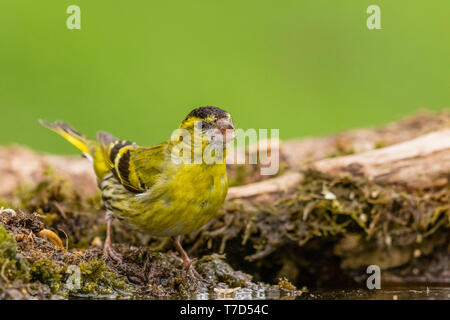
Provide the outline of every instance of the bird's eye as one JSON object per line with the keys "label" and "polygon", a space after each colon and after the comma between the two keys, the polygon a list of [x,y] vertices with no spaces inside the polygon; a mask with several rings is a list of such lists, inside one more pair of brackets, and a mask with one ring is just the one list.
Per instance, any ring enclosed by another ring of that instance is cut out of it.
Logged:
{"label": "bird's eye", "polygon": [[199,121],[195,123],[196,128],[202,130],[206,130],[210,129],[214,126],[213,123],[212,123],[208,121]]}

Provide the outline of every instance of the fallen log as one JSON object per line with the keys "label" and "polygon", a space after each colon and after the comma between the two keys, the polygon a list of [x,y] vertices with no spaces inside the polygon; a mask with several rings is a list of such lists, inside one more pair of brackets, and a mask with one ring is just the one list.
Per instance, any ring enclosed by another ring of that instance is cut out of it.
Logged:
{"label": "fallen log", "polygon": [[[274,178],[260,177],[256,166],[229,166],[230,181],[240,181],[230,188],[221,216],[185,238],[185,243],[191,254],[199,256],[213,252],[225,253],[230,264],[253,275],[256,280],[275,281],[279,277],[285,276],[297,284],[315,286],[359,279],[366,264],[378,264],[382,269],[390,271],[390,279],[397,281],[432,281],[450,282],[448,262],[450,234],[450,129],[450,113],[424,114],[376,129],[354,130],[323,138],[311,138],[280,143],[282,173]],[[0,196],[16,200],[18,207],[29,212],[40,212],[53,230],[63,230],[68,236],[69,246],[88,247],[96,238],[104,236],[99,226],[103,224],[103,212],[99,201],[79,207],[76,195],[91,196],[97,194],[96,181],[89,162],[79,157],[42,155],[20,147],[0,148]],[[116,242],[160,248],[167,247],[165,242],[128,231],[120,225],[116,225],[114,235]],[[49,168],[75,185],[66,191],[46,174]],[[31,184],[27,192],[17,193],[17,187],[25,182]],[[31,186],[45,182],[45,189]],[[427,269],[432,264],[433,273]]]}
{"label": "fallen log", "polygon": [[91,163],[80,156],[61,156],[41,154],[20,146],[13,146],[9,147],[0,147],[0,197],[10,197],[19,186],[25,184],[35,184],[41,182],[46,171],[50,169],[54,171],[55,174],[72,182],[78,186],[81,193],[85,195],[94,195],[97,189],[97,183]]}
{"label": "fallen log", "polygon": [[326,173],[335,174],[340,171],[348,171],[355,175],[362,175],[369,179],[378,183],[403,184],[412,188],[428,188],[446,185],[450,174],[450,130],[441,130],[443,131],[433,132],[408,141],[397,144],[384,148],[353,155],[318,161],[313,164],[313,168],[319,171]]}
{"label": "fallen log", "polygon": [[[431,132],[450,127],[450,112],[445,111],[438,113],[432,113],[424,112],[418,115],[376,129],[357,129],[322,138],[308,138],[283,142],[280,146],[280,160],[285,166],[284,170],[288,173],[286,178],[274,178],[273,183],[256,184],[229,190],[229,198],[250,197],[263,193],[270,193],[289,189],[301,179],[297,172],[317,163],[317,169],[327,172],[334,162],[342,160],[333,159],[326,159],[332,156],[339,159],[348,154],[358,154],[388,146],[401,143]],[[41,180],[45,171],[50,168],[58,175],[75,183],[84,195],[93,195],[97,189],[97,184],[90,162],[80,156],[61,156],[40,154],[19,146],[0,147],[0,197],[10,197],[21,183],[35,183]],[[263,179],[268,180],[270,176],[260,177],[259,172],[259,166],[249,165],[244,167],[237,165],[232,165],[227,168],[232,181],[238,170],[244,169],[244,180],[239,183],[257,182]],[[434,176],[439,177],[441,172],[447,169],[429,165],[439,163],[446,166],[447,153],[445,149],[444,160],[439,161],[439,155],[433,155],[429,153],[414,163],[432,171]],[[403,169],[402,174],[391,174],[390,179],[380,180],[392,183],[408,181],[408,171]],[[433,136],[427,140],[418,143],[425,144],[431,143],[441,149],[445,148],[445,143],[438,144],[429,140],[438,139],[447,139],[447,136]],[[437,177],[432,183],[430,179],[411,182],[411,186],[420,186],[420,181],[426,181],[426,185],[430,186],[434,183],[445,183]],[[418,145],[407,144],[406,148],[414,152]],[[246,152],[259,152],[251,147]],[[363,161],[370,161],[371,153]],[[388,149],[388,151],[396,154],[397,150]],[[385,158],[385,163],[389,166],[389,158]],[[376,174],[369,172],[369,177]],[[402,167],[407,167],[406,162]],[[406,159],[407,154],[402,157]]]}
{"label": "fallen log", "polygon": [[[450,169],[450,130],[436,131],[417,138],[387,147],[352,155],[320,160],[304,166],[304,169],[309,168],[328,174],[337,174],[341,172],[348,172],[354,175],[363,176],[376,183],[399,184],[411,188],[420,189],[444,186],[449,183]],[[228,199],[257,197],[261,200],[263,194],[277,193],[289,190],[300,182],[302,177],[300,173],[290,171],[279,177],[238,187],[231,188],[228,195]]]}

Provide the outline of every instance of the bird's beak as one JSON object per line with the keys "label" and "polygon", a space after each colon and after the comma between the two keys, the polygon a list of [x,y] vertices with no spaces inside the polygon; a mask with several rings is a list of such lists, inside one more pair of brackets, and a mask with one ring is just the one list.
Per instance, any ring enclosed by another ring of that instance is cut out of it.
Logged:
{"label": "bird's beak", "polygon": [[235,135],[234,133],[235,129],[231,119],[221,119],[217,121],[217,126],[220,131],[221,131],[223,138],[223,140],[224,144],[225,144],[235,139]]}

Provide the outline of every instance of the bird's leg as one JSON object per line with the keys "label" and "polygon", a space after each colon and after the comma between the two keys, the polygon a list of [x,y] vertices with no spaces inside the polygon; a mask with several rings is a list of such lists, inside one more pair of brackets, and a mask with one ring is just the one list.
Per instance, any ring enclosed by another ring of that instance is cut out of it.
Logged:
{"label": "bird's leg", "polygon": [[119,263],[122,262],[122,257],[112,248],[111,237],[111,225],[114,218],[112,214],[109,212],[107,212],[106,217],[106,227],[107,225],[106,233],[106,237],[104,247],[104,255]]}
{"label": "bird's leg", "polygon": [[202,280],[203,279],[201,275],[196,271],[192,265],[192,263],[196,260],[191,260],[183,248],[180,241],[180,236],[174,236],[173,239],[174,244],[177,250],[180,254],[182,258],[183,262],[183,270],[185,270],[198,279]]}

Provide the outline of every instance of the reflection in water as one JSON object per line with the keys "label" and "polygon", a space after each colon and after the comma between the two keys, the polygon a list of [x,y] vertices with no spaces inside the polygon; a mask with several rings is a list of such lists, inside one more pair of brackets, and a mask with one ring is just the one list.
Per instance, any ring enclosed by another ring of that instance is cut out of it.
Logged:
{"label": "reflection in water", "polygon": [[267,289],[253,290],[245,288],[240,288],[226,292],[217,291],[213,292],[200,292],[191,299],[198,300],[206,300],[210,299],[221,300],[277,300],[281,299],[316,300],[400,300],[450,300],[450,287],[446,286],[434,286],[430,287],[422,286],[398,286],[394,287],[383,288],[379,290],[357,289],[318,289],[305,292],[299,291],[297,295],[288,294],[277,289]]}
{"label": "reflection in water", "polygon": [[322,289],[313,291],[302,296],[301,299],[350,299],[367,300],[371,299],[378,300],[450,300],[450,287],[446,286],[445,287],[439,286],[428,287],[424,286],[404,286],[400,287],[393,287],[383,288],[379,290],[358,289],[344,290],[326,290]]}

